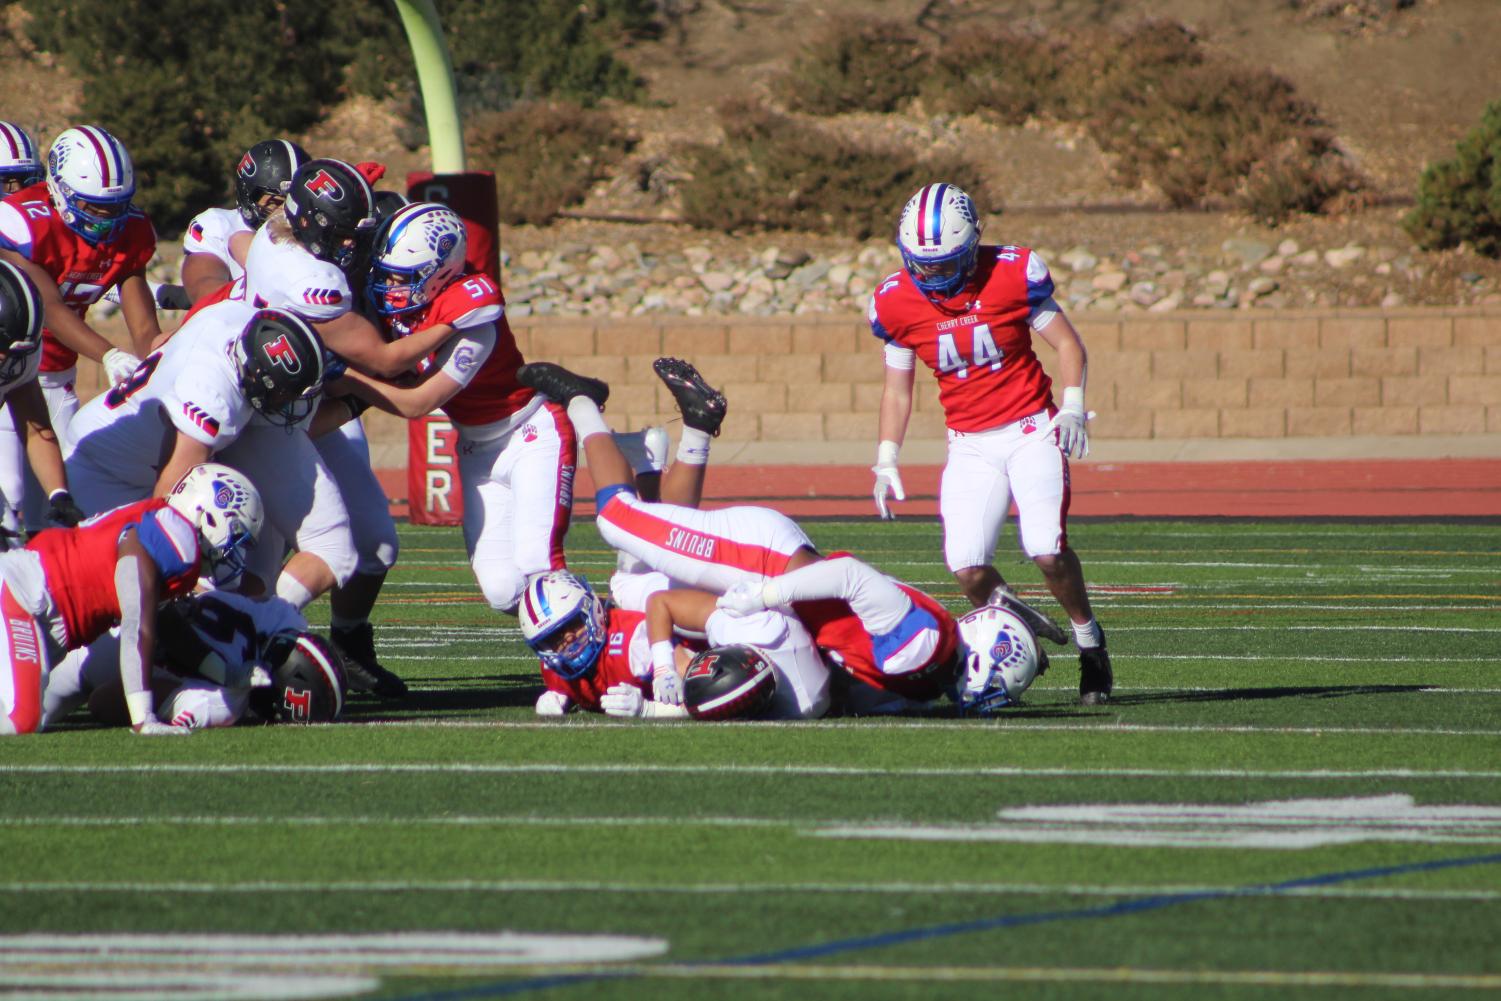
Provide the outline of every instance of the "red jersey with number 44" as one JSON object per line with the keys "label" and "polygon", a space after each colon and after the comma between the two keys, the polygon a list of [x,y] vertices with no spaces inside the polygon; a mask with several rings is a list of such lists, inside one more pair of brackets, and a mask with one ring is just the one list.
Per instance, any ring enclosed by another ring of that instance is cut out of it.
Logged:
{"label": "red jersey with number 44", "polygon": [[869,319],[874,334],[884,342],[912,350],[938,376],[940,401],[949,430],[973,433],[993,429],[1052,406],[1051,383],[1032,348],[1031,321],[1034,312],[1052,297],[1054,286],[1046,264],[1028,248],[1016,246],[982,246],[978,249],[976,273],[961,294],[935,304],[918,288],[904,269],[887,277],[870,300]]}
{"label": "red jersey with number 44", "polygon": [[[17,216],[29,232],[29,247],[10,234],[4,241],[53,277],[66,304],[81,317],[109,289],[131,274],[143,270],[155,253],[157,238],[153,225],[143,213],[133,207],[117,239],[107,244],[92,245],[72,231],[54,209],[44,181],[11,194],[0,203],[0,212],[11,216],[2,226],[7,235],[18,229]],[[50,330],[44,329],[42,372],[64,371],[76,365],[77,353],[59,342]]]}
{"label": "red jersey with number 44", "polygon": [[492,279],[484,274],[466,273],[448,284],[409,327],[401,324],[401,317],[393,317],[392,331],[404,335],[445,323],[459,330],[485,323],[493,323],[496,328],[495,344],[479,369],[461,389],[440,408],[457,424],[475,426],[500,421],[516,412],[532,398],[534,391],[516,382],[516,372],[524,361],[504,313],[504,297]]}
{"label": "red jersey with number 44", "polygon": [[633,669],[631,658],[633,645],[643,651],[650,650],[645,641],[633,643],[636,632],[645,629],[645,612],[624,611],[611,605],[608,609],[605,624],[606,642],[592,671],[581,678],[568,680],[546,667],[541,668],[546,689],[565,695],[586,710],[602,713],[601,697],[613,686],[623,682],[639,688],[650,698],[652,669],[648,658]]}

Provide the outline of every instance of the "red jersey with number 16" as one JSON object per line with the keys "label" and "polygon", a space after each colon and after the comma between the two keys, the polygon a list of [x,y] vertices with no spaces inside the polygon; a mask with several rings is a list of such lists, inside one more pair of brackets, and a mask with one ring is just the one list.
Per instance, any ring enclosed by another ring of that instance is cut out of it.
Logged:
{"label": "red jersey with number 16", "polygon": [[[109,289],[128,276],[145,268],[156,251],[157,237],[151,222],[140,210],[133,208],[115,240],[93,246],[69,228],[54,209],[44,181],[8,195],[0,205],[0,212],[17,214],[29,232],[29,246],[22,246],[19,239],[12,240],[20,254],[41,267],[54,279],[65,303],[80,317]],[[50,330],[44,329],[42,372],[65,371],[75,365],[78,353],[60,343]],[[6,232],[19,227],[5,225]]]}
{"label": "red jersey with number 16", "polygon": [[607,611],[605,626],[606,644],[600,652],[594,669],[582,677],[570,681],[543,665],[542,674],[545,688],[566,696],[588,711],[602,712],[601,698],[614,684],[627,683],[640,689],[650,698],[652,667],[648,658],[633,665],[631,657],[633,646],[643,651],[649,649],[643,638],[633,643],[638,631],[645,632],[645,612],[626,611],[610,605]]}
{"label": "red jersey with number 16", "polygon": [[886,277],[871,299],[868,316],[874,335],[887,343],[910,349],[938,376],[940,401],[949,430],[972,433],[996,428],[1052,406],[1051,383],[1032,348],[1031,319],[1035,310],[1052,297],[1054,285],[1045,263],[1028,248],[1016,246],[981,246],[978,250],[976,273],[962,293],[936,305],[918,288],[905,269]]}

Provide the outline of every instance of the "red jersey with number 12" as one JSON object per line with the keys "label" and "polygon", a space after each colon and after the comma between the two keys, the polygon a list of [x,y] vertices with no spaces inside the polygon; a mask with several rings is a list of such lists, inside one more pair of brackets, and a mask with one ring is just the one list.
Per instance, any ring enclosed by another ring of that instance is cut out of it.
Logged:
{"label": "red jersey with number 12", "polygon": [[1030,324],[1033,311],[1052,297],[1054,285],[1045,263],[1028,248],[1016,246],[980,246],[975,276],[960,294],[936,305],[918,288],[904,269],[887,277],[873,295],[868,312],[872,331],[882,341],[912,350],[938,376],[940,401],[949,429],[960,432],[979,432],[1001,426],[1051,407],[1051,383],[1033,349]]}
{"label": "red jersey with number 12", "polygon": [[[109,289],[131,274],[143,270],[156,252],[157,238],[153,225],[140,210],[132,208],[117,238],[110,243],[90,244],[72,230],[56,212],[44,181],[7,196],[2,204],[20,214],[31,234],[30,261],[42,267],[55,281],[66,305],[82,318],[88,310]],[[64,371],[76,365],[77,353],[59,342],[50,330],[44,329],[42,372]]]}

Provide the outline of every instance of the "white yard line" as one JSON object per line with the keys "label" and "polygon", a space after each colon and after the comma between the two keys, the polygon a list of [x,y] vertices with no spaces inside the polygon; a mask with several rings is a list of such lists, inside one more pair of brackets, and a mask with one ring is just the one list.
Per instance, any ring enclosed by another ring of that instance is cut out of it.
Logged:
{"label": "white yard line", "polygon": [[[1021,883],[924,883],[904,882],[854,883],[641,883],[561,880],[459,880],[435,880],[194,882],[182,881],[60,881],[0,882],[0,893],[47,895],[60,892],[170,894],[347,893],[586,893],[700,895],[755,893],[777,894],[792,893],[826,894],[999,896],[1003,895],[1117,897],[1166,895],[1231,894],[1245,891],[1242,885],[1101,885]],[[1273,891],[1266,895],[1334,899],[1379,899],[1433,901],[1488,901],[1501,899],[1501,891],[1336,887],[1298,887]]]}

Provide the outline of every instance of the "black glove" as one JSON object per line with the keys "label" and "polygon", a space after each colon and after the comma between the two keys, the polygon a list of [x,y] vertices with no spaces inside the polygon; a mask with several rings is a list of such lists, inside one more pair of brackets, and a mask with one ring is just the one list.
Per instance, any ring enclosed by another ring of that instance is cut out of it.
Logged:
{"label": "black glove", "polygon": [[66,489],[60,489],[49,495],[49,504],[46,514],[46,520],[49,526],[71,528],[79,524],[87,515],[80,509]]}
{"label": "black glove", "polygon": [[157,288],[155,297],[158,308],[166,310],[190,310],[193,304],[188,297],[185,289],[182,285],[174,284],[163,284]]}

